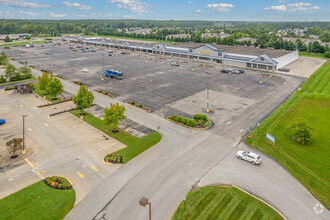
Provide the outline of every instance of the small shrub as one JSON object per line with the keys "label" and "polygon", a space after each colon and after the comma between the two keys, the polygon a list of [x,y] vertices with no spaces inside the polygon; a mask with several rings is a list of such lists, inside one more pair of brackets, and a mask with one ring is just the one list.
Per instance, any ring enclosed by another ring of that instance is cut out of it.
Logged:
{"label": "small shrub", "polygon": [[194,127],[195,126],[195,122],[191,119],[189,119],[188,121],[187,119],[186,125],[190,127]]}
{"label": "small shrub", "polygon": [[175,121],[176,121],[177,116],[176,115],[172,115],[170,118]]}
{"label": "small shrub", "polygon": [[200,120],[202,116],[201,114],[195,114],[194,117],[195,120]]}
{"label": "small shrub", "polygon": [[135,105],[135,102],[133,101],[130,103],[133,105]]}
{"label": "small shrub", "polygon": [[177,116],[175,121],[181,123],[182,117],[178,116],[178,118]]}
{"label": "small shrub", "polygon": [[324,55],[326,58],[330,58],[330,51],[326,51],[324,54]]}
{"label": "small shrub", "polygon": [[182,118],[181,121],[181,123],[185,125],[188,119],[186,118]]}
{"label": "small shrub", "polygon": [[301,119],[297,119],[291,126],[290,129],[292,133],[298,142],[304,145],[308,144],[310,141],[312,134],[312,130],[313,130],[309,123],[305,120]]}
{"label": "small shrub", "polygon": [[104,92],[105,95],[108,95],[108,92]]}
{"label": "small shrub", "polygon": [[203,127],[208,127],[212,124],[208,121],[205,121],[204,125],[203,123]]}
{"label": "small shrub", "polygon": [[6,86],[4,90],[10,90],[14,88],[10,86]]}
{"label": "small shrub", "polygon": [[7,46],[5,47],[3,48],[5,49],[9,49],[11,48]]}
{"label": "small shrub", "polygon": [[34,83],[27,83],[26,85],[32,88],[34,88]]}
{"label": "small shrub", "polygon": [[5,75],[1,75],[0,78],[0,83],[6,83],[7,81],[5,77],[3,76]]}
{"label": "small shrub", "polygon": [[139,105],[137,106],[141,108],[144,106],[141,104]]}
{"label": "small shrub", "polygon": [[201,117],[201,119],[205,121],[208,120],[206,115],[202,114]]}

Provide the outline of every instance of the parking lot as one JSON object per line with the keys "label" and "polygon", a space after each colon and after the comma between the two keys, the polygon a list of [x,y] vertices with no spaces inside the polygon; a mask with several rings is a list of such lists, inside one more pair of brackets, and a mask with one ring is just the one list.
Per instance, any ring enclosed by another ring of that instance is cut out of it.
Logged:
{"label": "parking lot", "polygon": [[[114,50],[113,56],[108,56],[107,48],[92,46],[97,52],[83,52],[79,47],[75,52],[65,44],[53,47],[53,61],[54,65],[50,65],[52,61],[52,55],[46,55],[46,51],[52,52],[51,45],[45,44],[44,48],[37,44],[34,48],[14,47],[6,51],[8,55],[18,61],[25,62],[40,69],[50,70],[70,81],[80,81],[84,83],[91,89],[101,89],[113,95],[120,101],[130,100],[148,107],[156,114],[162,117],[177,114],[188,116],[206,111],[207,88],[209,88],[210,109],[213,114],[209,117],[219,124],[228,122],[237,114],[248,107],[255,105],[257,109],[261,109],[260,100],[269,98],[280,87],[286,87],[286,81],[294,79],[296,88],[306,79],[269,72],[265,74],[278,75],[278,78],[261,76],[266,72],[252,69],[246,69],[244,74],[221,73],[221,69],[228,66],[215,63],[204,63],[183,59],[150,55],[134,52],[127,55],[121,54],[122,50]],[[103,75],[102,66],[124,72],[124,79],[118,80],[106,77],[102,80]],[[173,61],[180,62],[180,66],[173,66],[169,64]],[[199,64],[207,64],[214,67],[203,67]],[[89,72],[82,71],[83,68],[88,68]]]}

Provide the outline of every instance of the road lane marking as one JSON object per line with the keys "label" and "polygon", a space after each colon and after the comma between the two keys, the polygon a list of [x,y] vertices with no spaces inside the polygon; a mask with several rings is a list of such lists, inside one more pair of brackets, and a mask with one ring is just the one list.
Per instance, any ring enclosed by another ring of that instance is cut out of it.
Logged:
{"label": "road lane marking", "polygon": [[32,130],[29,126],[28,129],[29,131],[33,131]]}
{"label": "road lane marking", "polygon": [[38,170],[36,173],[43,181],[44,178],[40,172]]}
{"label": "road lane marking", "polygon": [[48,124],[46,123],[43,124],[46,126],[48,126]]}
{"label": "road lane marking", "polygon": [[243,129],[239,131],[241,132],[240,133],[244,131]]}
{"label": "road lane marking", "polygon": [[42,173],[46,173],[45,172],[44,168],[43,170],[41,170]]}
{"label": "road lane marking", "polygon": [[32,169],[34,169],[35,168],[33,164],[27,159],[29,158],[25,158],[25,161],[29,164]]}
{"label": "road lane marking", "polygon": [[81,174],[78,170],[77,173],[81,178],[84,178],[84,174]]}
{"label": "road lane marking", "polygon": [[227,124],[228,125],[232,122],[230,121],[228,121]]}
{"label": "road lane marking", "polygon": [[91,166],[91,169],[95,170],[96,172],[100,171],[94,166]]}

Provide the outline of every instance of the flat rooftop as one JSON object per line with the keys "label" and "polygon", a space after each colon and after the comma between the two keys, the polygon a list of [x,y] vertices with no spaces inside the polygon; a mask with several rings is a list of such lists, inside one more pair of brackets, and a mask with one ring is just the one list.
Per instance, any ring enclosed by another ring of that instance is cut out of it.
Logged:
{"label": "flat rooftop", "polygon": [[[211,45],[213,46],[221,51],[225,51],[229,53],[234,53],[238,54],[251,55],[259,56],[265,54],[272,58],[277,58],[293,52],[293,51],[280,50],[272,49],[264,49],[252,47],[238,46],[219,45],[215,44],[216,45]],[[205,44],[203,43],[178,43],[171,46],[194,48]]]}

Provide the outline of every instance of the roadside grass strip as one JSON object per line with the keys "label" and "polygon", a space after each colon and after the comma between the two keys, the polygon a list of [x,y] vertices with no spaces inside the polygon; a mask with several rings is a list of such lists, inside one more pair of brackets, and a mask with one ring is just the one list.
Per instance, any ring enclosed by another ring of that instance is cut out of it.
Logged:
{"label": "roadside grass strip", "polygon": [[271,220],[283,219],[277,212],[266,204],[240,190],[234,187],[221,185],[219,186],[209,186],[190,191],[186,197],[186,201],[182,201],[173,216],[171,220],[214,220],[239,219],[243,220],[264,219],[273,219]]}
{"label": "roadside grass strip", "polygon": [[[328,136],[330,133],[330,126],[329,122],[330,114],[330,62],[328,61],[323,65],[303,84],[301,91],[297,91],[283,104],[266,119],[262,122],[260,126],[251,132],[252,138],[246,139],[246,143],[264,152],[279,162],[297,179],[328,209],[330,208],[330,177],[329,166],[330,140]],[[291,124],[298,118],[306,119],[311,125],[313,129],[311,142],[307,145],[302,145],[293,139],[290,130]],[[265,138],[267,132],[276,138],[276,144],[275,146]]]}
{"label": "roadside grass strip", "polygon": [[62,190],[54,189],[46,185],[43,181],[40,181],[27,187],[0,200],[0,220],[22,220],[20,219],[29,220],[41,220],[50,219],[59,220],[64,218],[70,210],[74,207],[75,199],[75,190]]}
{"label": "roadside grass strip", "polygon": [[[119,150],[115,152],[108,152],[111,153],[117,154],[123,158],[123,162],[125,163],[132,159],[143,152],[159,142],[161,139],[161,134],[157,132],[152,133],[140,138],[138,138],[126,132],[119,129],[119,133],[113,133],[110,128],[110,126],[104,124],[103,120],[88,113],[85,113],[83,120],[84,121],[99,130],[111,137],[126,145],[127,147]],[[69,112],[79,118],[80,118],[80,111],[74,110],[76,111]]]}
{"label": "roadside grass strip", "polygon": [[[33,92],[39,96],[43,98],[44,98],[44,95],[42,95],[46,92],[44,90],[40,90],[38,84],[36,84],[35,83]],[[45,99],[53,103],[59,102],[63,100],[59,98],[57,98],[54,100],[49,96],[47,94]]]}

